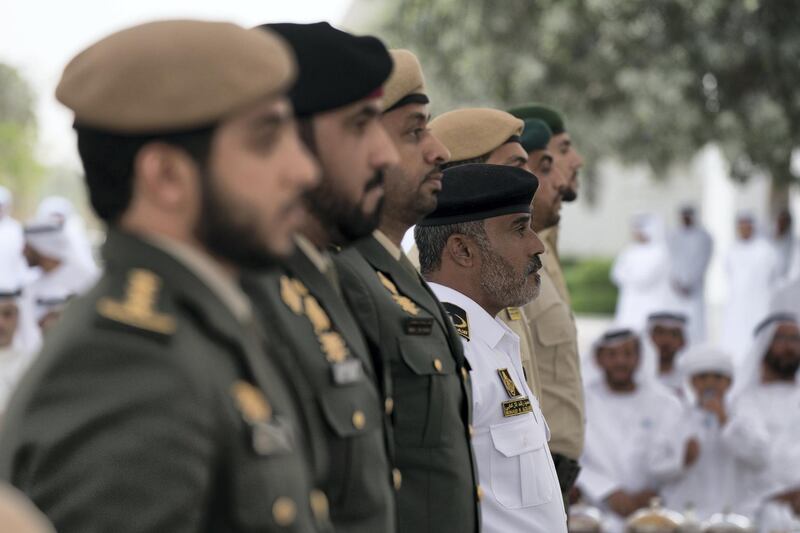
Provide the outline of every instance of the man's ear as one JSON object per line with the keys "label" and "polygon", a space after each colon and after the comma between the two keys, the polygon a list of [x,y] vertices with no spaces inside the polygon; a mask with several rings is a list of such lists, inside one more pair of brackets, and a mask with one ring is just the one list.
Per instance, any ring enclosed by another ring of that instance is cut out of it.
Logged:
{"label": "man's ear", "polygon": [[153,142],[144,145],[137,153],[134,162],[134,181],[135,193],[161,209],[172,211],[184,209],[189,205],[196,203],[200,195],[199,186],[199,168],[186,151],[178,147],[162,142]]}
{"label": "man's ear", "polygon": [[472,239],[465,235],[456,233],[451,235],[448,239],[445,249],[446,253],[452,261],[463,268],[471,268],[475,266],[477,258],[477,245]]}

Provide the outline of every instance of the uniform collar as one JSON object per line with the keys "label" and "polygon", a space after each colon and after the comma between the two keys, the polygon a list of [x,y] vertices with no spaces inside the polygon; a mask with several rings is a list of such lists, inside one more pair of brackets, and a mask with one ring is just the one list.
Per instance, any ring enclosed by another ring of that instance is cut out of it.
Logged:
{"label": "uniform collar", "polygon": [[148,235],[143,239],[169,255],[179,262],[197,276],[215,294],[240,322],[248,322],[252,316],[252,310],[250,301],[235,281],[220,268],[210,257],[187,244],[161,235]]}
{"label": "uniform collar", "polygon": [[380,243],[395,260],[398,261],[401,259],[403,253],[402,250],[393,243],[386,234],[379,230],[375,230],[373,233],[373,237]]}
{"label": "uniform collar", "polygon": [[470,334],[470,338],[479,339],[493,349],[497,347],[501,340],[507,335],[519,342],[518,336],[499,319],[491,316],[479,305],[469,297],[449,287],[437,283],[429,282],[430,286],[440,301],[450,303],[462,308],[466,312]]}
{"label": "uniform collar", "polygon": [[300,251],[304,254],[319,271],[321,273],[326,275],[332,266],[332,262],[330,256],[325,252],[321,251],[303,235],[297,234],[295,237],[295,242]]}

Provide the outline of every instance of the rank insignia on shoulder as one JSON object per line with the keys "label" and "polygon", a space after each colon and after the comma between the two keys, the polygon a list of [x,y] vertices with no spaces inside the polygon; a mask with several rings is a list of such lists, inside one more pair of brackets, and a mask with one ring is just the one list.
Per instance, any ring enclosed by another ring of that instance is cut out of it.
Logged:
{"label": "rank insignia on shoulder", "polygon": [[268,422],[272,417],[272,408],[262,392],[253,385],[243,380],[238,380],[231,387],[231,393],[236,403],[237,407],[244,419],[250,423],[257,423]]}
{"label": "rank insignia on shoulder", "polygon": [[328,330],[331,328],[331,322],[329,317],[316,299],[310,294],[304,297],[303,301],[306,315],[311,323],[316,334],[319,334]]}
{"label": "rank insignia on shoulder", "polygon": [[521,320],[522,316],[521,311],[518,307],[509,307],[506,309],[509,319],[513,321],[517,321]]}
{"label": "rank insignia on shoulder", "polygon": [[470,340],[468,319],[466,311],[454,304],[447,302],[441,302],[450,318],[457,333],[468,341]]}
{"label": "rank insignia on shoulder", "polygon": [[522,396],[522,395],[517,388],[507,368],[497,369],[498,374],[503,385],[510,399],[511,398],[516,398]]}
{"label": "rank insignia on shoulder", "polygon": [[164,335],[170,335],[175,332],[176,323],[174,318],[155,309],[161,285],[161,279],[151,271],[143,269],[134,269],[129,272],[123,301],[107,298],[101,298],[97,303],[97,311],[101,316],[110,320],[136,328]]}

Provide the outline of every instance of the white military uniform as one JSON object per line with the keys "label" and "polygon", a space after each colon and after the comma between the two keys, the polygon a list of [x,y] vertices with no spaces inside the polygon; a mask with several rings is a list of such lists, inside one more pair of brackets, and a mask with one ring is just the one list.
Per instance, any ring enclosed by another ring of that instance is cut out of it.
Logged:
{"label": "white military uniform", "polygon": [[548,444],[549,431],[538,402],[525,381],[519,354],[519,337],[498,318],[493,317],[467,296],[440,284],[430,283],[431,288],[449,311],[463,340],[466,357],[472,368],[474,434],[472,443],[477,463],[483,495],[481,501],[482,533],[567,533],[566,517],[556,474]]}

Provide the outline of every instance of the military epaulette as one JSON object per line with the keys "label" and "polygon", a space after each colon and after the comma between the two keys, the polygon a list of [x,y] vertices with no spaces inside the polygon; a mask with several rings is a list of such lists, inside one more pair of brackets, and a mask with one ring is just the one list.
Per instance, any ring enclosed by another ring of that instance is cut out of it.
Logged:
{"label": "military epaulette", "polygon": [[173,317],[160,311],[156,308],[162,281],[155,273],[145,269],[132,269],[128,274],[127,282],[122,300],[105,297],[99,299],[96,306],[98,314],[102,317],[116,323],[162,336],[170,336],[176,331],[176,321]]}
{"label": "military epaulette", "polygon": [[447,302],[442,302],[442,303],[450,318],[457,333],[468,341],[470,340],[468,319],[466,311],[454,304]]}

